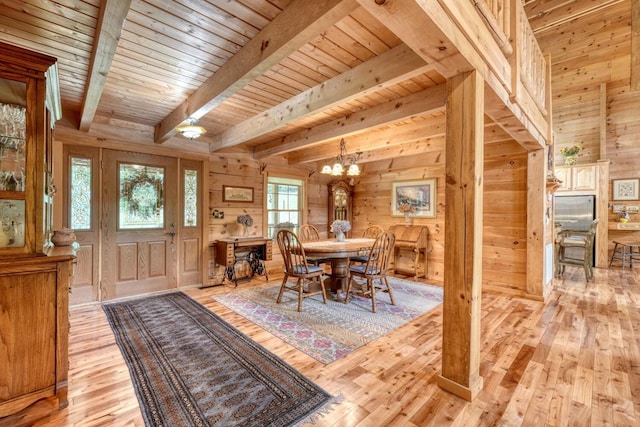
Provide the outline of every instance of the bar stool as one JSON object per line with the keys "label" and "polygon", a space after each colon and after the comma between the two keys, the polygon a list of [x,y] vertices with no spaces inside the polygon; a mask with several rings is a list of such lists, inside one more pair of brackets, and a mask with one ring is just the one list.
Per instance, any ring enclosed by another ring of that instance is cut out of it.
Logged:
{"label": "bar stool", "polygon": [[610,261],[609,266],[610,268],[614,260],[621,261],[622,270],[625,266],[625,262],[628,262],[630,268],[633,268],[633,261],[640,261],[640,243],[628,243],[613,241],[614,245],[614,249]]}

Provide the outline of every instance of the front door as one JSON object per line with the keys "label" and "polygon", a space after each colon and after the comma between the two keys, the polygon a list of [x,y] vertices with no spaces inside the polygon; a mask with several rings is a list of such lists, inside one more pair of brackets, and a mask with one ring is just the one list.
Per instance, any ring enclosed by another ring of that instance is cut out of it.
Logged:
{"label": "front door", "polygon": [[103,150],[102,225],[102,300],[106,300],[177,288],[177,228],[179,219],[177,215],[178,197],[177,159],[138,153],[109,150]]}

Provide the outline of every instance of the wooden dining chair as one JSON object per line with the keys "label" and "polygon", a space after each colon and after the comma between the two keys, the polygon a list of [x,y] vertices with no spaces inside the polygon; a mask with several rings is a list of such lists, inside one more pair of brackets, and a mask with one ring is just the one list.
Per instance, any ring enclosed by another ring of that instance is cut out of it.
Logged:
{"label": "wooden dining chair", "polygon": [[[378,225],[371,225],[364,230],[362,234],[362,238],[368,238],[375,239],[381,234],[385,232],[384,228]],[[366,250],[357,256],[351,257],[349,262],[354,263],[365,264],[368,260],[368,254],[369,250]]]}
{"label": "wooden dining chair", "polygon": [[[345,303],[349,303],[350,298],[354,285],[361,285],[362,289],[356,294],[366,297],[370,297],[372,301],[372,310],[375,314],[377,310],[376,299],[376,292],[388,292],[391,305],[395,305],[395,301],[392,288],[387,277],[389,263],[395,242],[395,237],[393,233],[389,232],[382,232],[378,237],[369,252],[367,263],[349,267],[349,278],[346,292]],[[366,283],[358,283],[355,278],[365,279]]]}
{"label": "wooden dining chair", "polygon": [[[296,234],[288,230],[280,230],[277,235],[276,238],[284,263],[284,276],[282,284],[280,288],[276,303],[280,303],[285,290],[298,293],[298,303],[297,312],[302,311],[302,302],[304,298],[310,297],[316,295],[321,294],[326,305],[327,300],[323,277],[325,271],[320,267],[309,264],[302,246]],[[288,280],[291,276],[297,279],[296,284],[289,284]],[[312,289],[312,284],[319,285],[319,289]]]}
{"label": "wooden dining chair", "polygon": [[375,239],[381,234],[385,232],[384,228],[378,225],[371,225],[366,228],[363,232],[362,237],[365,238],[371,238]]}
{"label": "wooden dining chair", "polygon": [[[310,224],[304,224],[299,227],[299,233],[298,235],[301,242],[305,242],[314,241],[320,240],[320,236],[319,232],[316,227]],[[331,261],[327,258],[315,257],[307,257],[307,261],[313,265],[318,266]]]}
{"label": "wooden dining chair", "polygon": [[565,270],[565,265],[583,267],[586,282],[593,278],[593,250],[597,227],[600,219],[594,219],[590,225],[589,230],[585,231],[568,230],[564,230],[558,233],[555,244],[555,267],[556,277],[561,277]]}

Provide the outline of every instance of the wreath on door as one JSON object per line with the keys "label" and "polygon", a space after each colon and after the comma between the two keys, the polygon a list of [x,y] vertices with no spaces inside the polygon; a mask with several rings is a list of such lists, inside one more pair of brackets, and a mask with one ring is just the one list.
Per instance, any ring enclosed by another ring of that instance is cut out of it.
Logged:
{"label": "wreath on door", "polygon": [[164,205],[164,183],[162,174],[149,173],[145,168],[129,173],[123,180],[121,184],[121,197],[125,202],[128,210],[130,214],[134,214],[145,219],[152,219]]}

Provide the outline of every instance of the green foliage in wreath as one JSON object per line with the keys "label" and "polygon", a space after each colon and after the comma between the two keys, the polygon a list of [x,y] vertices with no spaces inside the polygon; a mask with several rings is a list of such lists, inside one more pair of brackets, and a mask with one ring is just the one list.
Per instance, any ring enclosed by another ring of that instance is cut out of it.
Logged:
{"label": "green foliage in wreath", "polygon": [[[121,183],[121,197],[126,201],[128,209],[130,213],[136,213],[147,219],[151,218],[159,210],[164,206],[164,194],[163,177],[149,172],[145,168],[130,172]],[[149,212],[145,209],[141,209],[141,205],[140,192],[144,191],[144,187],[151,187],[155,193],[156,197],[152,206],[154,212]]]}

